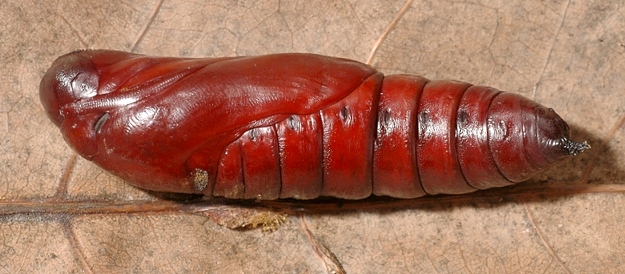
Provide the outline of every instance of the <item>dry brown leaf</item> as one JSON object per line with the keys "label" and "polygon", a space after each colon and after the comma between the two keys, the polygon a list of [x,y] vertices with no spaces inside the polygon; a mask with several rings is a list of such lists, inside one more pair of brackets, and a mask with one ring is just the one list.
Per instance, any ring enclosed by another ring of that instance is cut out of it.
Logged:
{"label": "dry brown leaf", "polygon": [[[625,76],[625,8],[621,1],[466,0],[458,1],[416,0],[412,2],[396,1],[113,1],[34,1],[0,1],[0,59],[4,65],[0,67],[0,273],[214,273],[324,273],[328,272],[367,273],[625,273],[625,206]],[[176,202],[169,196],[150,193],[133,188],[76,155],[65,144],[58,130],[48,121],[38,99],[38,86],[41,76],[57,56],[81,48],[104,48],[172,56],[220,56],[253,55],[280,52],[311,52],[366,61],[386,73],[412,73],[438,79],[456,79],[521,93],[555,109],[571,124],[575,138],[588,140],[594,148],[577,158],[565,161],[530,182],[511,188],[487,191],[468,196],[427,198],[408,201],[368,200],[361,202],[264,203],[259,205],[288,210],[292,214],[276,232],[229,230],[193,212],[222,205],[218,201]]]}

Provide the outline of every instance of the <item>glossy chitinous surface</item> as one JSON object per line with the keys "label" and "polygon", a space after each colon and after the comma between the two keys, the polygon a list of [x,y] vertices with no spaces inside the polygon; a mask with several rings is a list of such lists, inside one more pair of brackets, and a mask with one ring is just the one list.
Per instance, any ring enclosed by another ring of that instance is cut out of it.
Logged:
{"label": "glossy chitinous surface", "polygon": [[159,191],[195,193],[233,198],[271,199],[284,198],[308,199],[325,196],[353,199],[364,198],[373,194],[404,198],[413,198],[429,194],[455,194],[508,185],[525,180],[563,156],[576,154],[587,148],[587,144],[570,142],[568,126],[554,111],[517,95],[454,81],[430,81],[421,77],[408,75],[385,76],[368,66],[355,61],[310,54],[282,54],[248,57],[194,59],[153,57],[117,51],[78,51],[59,57],[43,77],[40,87],[40,97],[49,118],[59,127],[69,145],[82,156],[114,174],[141,188]]}

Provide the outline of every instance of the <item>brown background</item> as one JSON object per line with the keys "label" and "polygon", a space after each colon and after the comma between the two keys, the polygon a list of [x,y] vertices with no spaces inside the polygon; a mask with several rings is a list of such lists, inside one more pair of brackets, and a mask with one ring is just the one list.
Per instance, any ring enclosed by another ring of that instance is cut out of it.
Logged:
{"label": "brown background", "polygon": [[[622,1],[511,0],[453,1],[414,0],[402,14],[403,1],[143,1],[35,1],[0,1],[0,249],[0,272],[81,273],[189,273],[209,272],[230,273],[323,273],[343,267],[348,273],[584,273],[593,272],[612,273],[625,272],[625,170],[625,76],[625,8]],[[47,120],[38,98],[39,79],[56,56],[81,48],[106,48],[169,56],[222,56],[253,55],[280,52],[311,52],[367,61],[385,73],[413,73],[436,79],[456,79],[520,93],[554,108],[571,126],[574,137],[590,141],[593,149],[579,157],[562,162],[533,181],[514,187],[462,196],[388,202],[370,201],[351,203],[331,214],[314,205],[277,204],[286,207],[304,207],[302,215],[291,215],[276,232],[230,230],[190,211],[194,208],[170,202],[159,195],[135,189],[79,157],[66,146],[58,130]],[[319,248],[327,247],[326,256]]]}

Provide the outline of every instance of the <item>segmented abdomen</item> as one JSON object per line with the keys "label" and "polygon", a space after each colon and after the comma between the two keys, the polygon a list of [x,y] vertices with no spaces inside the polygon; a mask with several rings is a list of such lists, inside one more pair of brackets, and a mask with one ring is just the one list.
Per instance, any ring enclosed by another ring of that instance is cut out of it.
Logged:
{"label": "segmented abdomen", "polygon": [[[273,125],[249,130],[225,149],[220,159],[214,188],[204,190],[204,194],[232,198],[272,199],[283,198],[311,199],[321,196],[330,196],[351,199],[365,198],[373,194],[404,198],[414,198],[430,194],[460,194],[491,187],[513,184],[498,170],[488,145],[488,108],[501,92],[495,89],[451,81],[430,81],[419,76],[393,75],[385,78],[380,74],[375,74],[342,100],[317,112],[306,115],[293,115]],[[524,98],[512,95],[516,101]]]}

